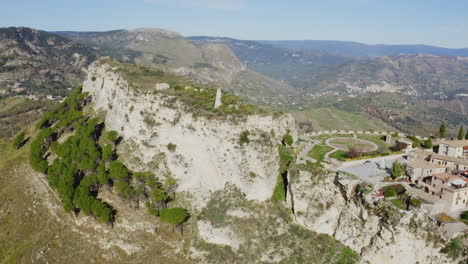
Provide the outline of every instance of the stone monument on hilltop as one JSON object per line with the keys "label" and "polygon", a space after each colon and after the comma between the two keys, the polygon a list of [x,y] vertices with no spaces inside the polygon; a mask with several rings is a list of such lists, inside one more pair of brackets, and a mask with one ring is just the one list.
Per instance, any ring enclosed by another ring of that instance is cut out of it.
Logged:
{"label": "stone monument on hilltop", "polygon": [[221,89],[218,88],[217,90],[216,97],[215,101],[214,108],[219,108],[217,107],[221,106],[222,102],[222,94]]}

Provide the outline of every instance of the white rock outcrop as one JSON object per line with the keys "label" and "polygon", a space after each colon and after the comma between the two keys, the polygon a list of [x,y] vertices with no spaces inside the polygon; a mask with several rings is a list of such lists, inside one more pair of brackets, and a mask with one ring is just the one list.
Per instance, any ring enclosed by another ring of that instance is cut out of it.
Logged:
{"label": "white rock outcrop", "polygon": [[[378,263],[393,264],[436,263],[453,263],[446,256],[440,253],[440,247],[436,246],[426,239],[426,235],[434,229],[427,222],[427,217],[421,212],[402,216],[396,225],[386,225],[380,217],[376,215],[368,208],[372,208],[372,202],[365,199],[368,206],[364,206],[352,199],[353,191],[358,181],[350,177],[346,178],[335,179],[335,174],[331,174],[319,179],[314,175],[301,171],[297,176],[290,180],[290,196],[289,203],[293,202],[295,214],[295,222],[311,230],[321,233],[329,234],[342,243],[361,254],[364,263]],[[424,224],[418,228],[417,234],[410,231],[409,225],[412,219]]]}
{"label": "white rock outcrop", "polygon": [[197,223],[199,228],[200,236],[207,242],[216,244],[227,245],[237,250],[242,241],[239,240],[229,227],[225,226],[226,227],[219,227],[217,228],[212,226],[209,222],[205,221],[198,221]]}
{"label": "white rock outcrop", "polygon": [[[279,117],[251,115],[237,120],[225,117],[216,117],[211,119],[186,111],[187,107],[174,97],[153,91],[142,91],[128,85],[122,77],[111,69],[109,65],[96,62],[88,68],[88,76],[83,85],[83,91],[90,94],[93,102],[92,106],[97,113],[101,112],[105,113],[105,125],[107,130],[116,130],[123,138],[119,152],[121,158],[132,160],[125,164],[132,169],[149,170],[162,177],[171,176],[178,180],[178,191],[190,193],[194,208],[202,208],[211,192],[222,189],[228,182],[237,186],[250,199],[263,201],[271,197],[278,174],[279,160],[277,145],[288,131],[297,139],[294,120],[290,115],[284,115]],[[250,144],[239,145],[240,134],[247,129],[250,133]],[[172,152],[167,146],[172,143]]]}
{"label": "white rock outcrop", "polygon": [[169,84],[165,83],[157,83],[155,87],[156,90],[165,90],[170,88]]}

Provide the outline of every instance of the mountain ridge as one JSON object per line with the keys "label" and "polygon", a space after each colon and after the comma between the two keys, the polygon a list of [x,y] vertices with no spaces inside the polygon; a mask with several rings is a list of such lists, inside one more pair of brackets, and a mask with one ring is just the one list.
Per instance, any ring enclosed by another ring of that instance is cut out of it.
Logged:
{"label": "mountain ridge", "polygon": [[320,51],[331,52],[343,55],[349,55],[359,57],[371,57],[395,55],[401,53],[412,54],[416,54],[420,53],[438,55],[459,56],[468,57],[468,48],[448,48],[423,44],[394,44],[396,45],[388,44],[367,44],[359,42],[349,41],[321,40],[258,40],[258,42],[270,44],[285,48],[294,49],[304,49]]}
{"label": "mountain ridge", "polygon": [[7,28],[0,28],[0,85],[7,86],[11,86],[18,83],[25,88],[47,92],[64,94],[64,88],[76,86],[80,84],[84,77],[81,67],[86,67],[99,56],[94,50],[90,49],[79,43],[60,36],[43,31],[24,27],[11,27]]}

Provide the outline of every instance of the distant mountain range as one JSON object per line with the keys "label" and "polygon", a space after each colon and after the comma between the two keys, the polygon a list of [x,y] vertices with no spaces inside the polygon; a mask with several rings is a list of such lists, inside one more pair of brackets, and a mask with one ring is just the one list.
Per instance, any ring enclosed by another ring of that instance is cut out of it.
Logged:
{"label": "distant mountain range", "polygon": [[[465,49],[455,50],[426,46],[400,46],[366,45],[357,43],[337,42],[333,45],[322,42],[323,47],[303,44],[316,42],[281,41],[277,42],[254,41],[212,37],[184,37],[178,33],[166,30],[142,28],[133,30],[117,30],[105,32],[56,32],[52,33],[25,28],[0,28],[0,87],[20,82],[23,86],[43,92],[66,93],[63,88],[80,85],[83,74],[83,68],[100,56],[107,56],[118,61],[159,68],[214,87],[221,87],[258,103],[290,111],[305,112],[316,107],[340,109],[332,113],[350,113],[348,121],[365,113],[364,119],[372,116],[402,130],[428,132],[424,127],[430,127],[432,119],[439,123],[445,120],[450,125],[455,126],[468,121],[463,117],[468,114],[468,98],[458,96],[468,93],[468,57],[463,56]],[[392,95],[400,104],[382,103],[378,100],[363,100],[359,98],[378,98]],[[301,113],[302,121],[307,121],[310,117]],[[405,103],[414,107],[401,108]],[[457,56],[447,56],[448,52]],[[325,123],[333,122],[333,117]],[[339,48],[348,46],[349,50]]]}
{"label": "distant mountain range", "polygon": [[306,89],[310,87],[311,83],[310,77],[320,72],[327,68],[344,64],[355,60],[355,58],[331,53],[303,50],[290,50],[275,46],[254,41],[250,41],[227,38],[203,37],[188,37],[192,41],[199,44],[215,43],[227,45],[246,66],[256,71],[272,78],[282,80],[295,87],[301,89]]}
{"label": "distant mountain range", "polygon": [[188,37],[193,41],[200,44],[213,43],[219,43],[228,45],[238,58],[250,68],[274,79],[282,80],[295,87],[307,93],[332,91],[358,94],[380,92],[395,92],[409,95],[429,97],[439,96],[455,97],[457,93],[468,93],[468,57],[459,57],[428,54],[399,54],[388,56],[358,58],[326,52],[307,49],[288,49],[263,42],[238,40],[227,38],[199,37]]}
{"label": "distant mountain range", "polygon": [[279,47],[297,50],[311,50],[323,52],[329,52],[343,55],[359,57],[370,57],[387,56],[401,54],[428,54],[446,56],[461,56],[468,57],[468,48],[454,49],[425,45],[386,45],[382,44],[372,45],[355,42],[342,41],[322,40],[287,40],[267,41],[261,40],[260,43],[269,44]]}

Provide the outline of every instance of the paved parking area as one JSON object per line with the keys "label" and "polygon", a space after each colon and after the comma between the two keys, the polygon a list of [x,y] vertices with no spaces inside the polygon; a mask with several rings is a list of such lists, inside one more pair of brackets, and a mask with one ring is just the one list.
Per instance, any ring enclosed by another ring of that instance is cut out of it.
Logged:
{"label": "paved parking area", "polygon": [[339,167],[334,170],[337,170],[347,172],[353,174],[357,176],[363,180],[369,182],[376,182],[382,180],[385,176],[390,175],[390,169],[394,161],[398,161],[402,163],[407,163],[406,159],[399,157],[391,157],[391,156],[387,158],[383,158],[380,160],[372,160],[366,163],[366,160],[362,160],[362,162],[358,164],[348,165],[344,163]]}

